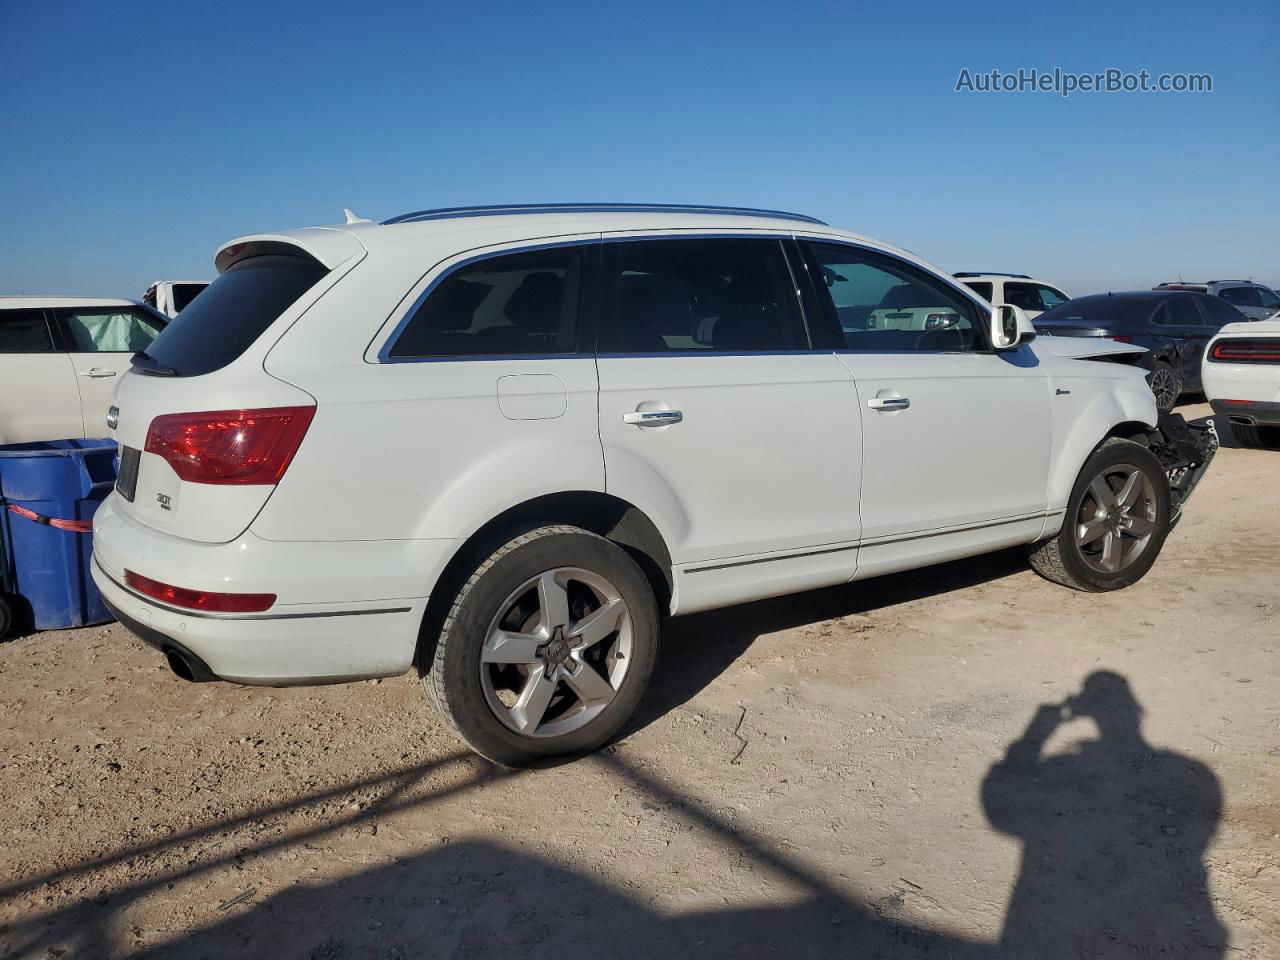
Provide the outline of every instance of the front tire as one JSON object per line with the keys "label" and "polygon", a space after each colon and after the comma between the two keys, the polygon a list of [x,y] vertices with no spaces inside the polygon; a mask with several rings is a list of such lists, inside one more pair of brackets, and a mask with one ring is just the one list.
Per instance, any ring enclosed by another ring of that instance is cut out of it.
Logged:
{"label": "front tire", "polygon": [[477,753],[502,765],[521,766],[549,756],[590,752],[613,737],[635,710],[651,677],[659,647],[659,618],[653,590],[635,561],[615,543],[576,527],[558,525],[539,528],[512,539],[482,562],[460,589],[441,628],[434,655],[422,681],[446,723]]}
{"label": "front tire", "polygon": [[1109,438],[1095,450],[1083,467],[1069,499],[1063,525],[1058,534],[1029,547],[1029,562],[1036,572],[1054,582],[1083,591],[1100,592],[1124,588],[1140,580],[1152,567],[1168,534],[1171,517],[1171,498],[1167,477],[1158,459],[1145,446],[1126,439]]}

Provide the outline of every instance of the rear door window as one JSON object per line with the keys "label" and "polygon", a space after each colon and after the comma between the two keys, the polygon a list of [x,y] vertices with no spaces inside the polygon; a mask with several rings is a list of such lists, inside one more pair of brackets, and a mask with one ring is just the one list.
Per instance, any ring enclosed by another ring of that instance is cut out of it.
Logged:
{"label": "rear door window", "polygon": [[147,350],[166,324],[159,318],[143,311],[126,307],[67,308],[55,311],[55,315],[64,332],[69,352],[76,353],[134,352]]}
{"label": "rear door window", "polygon": [[691,238],[671,240],[624,240],[605,244],[606,305],[599,340],[600,353],[674,354],[787,352],[809,350],[809,341],[790,269],[780,239]]}
{"label": "rear door window", "polygon": [[573,353],[576,343],[580,279],[584,255],[581,247],[562,247],[493,256],[456,269],[436,284],[393,342],[387,356],[396,359],[484,356],[539,356]]}
{"label": "rear door window", "polygon": [[50,329],[46,318],[45,311],[37,309],[0,310],[0,354],[53,353],[55,349]]}
{"label": "rear door window", "polygon": [[1166,315],[1165,322],[1177,326],[1197,326],[1203,322],[1193,300],[1193,295],[1184,294],[1172,297],[1165,304]]}
{"label": "rear door window", "polygon": [[235,360],[289,307],[328,272],[324,266],[310,257],[272,254],[252,257],[233,264],[182,311],[146,351],[156,366],[170,369],[180,376],[195,376],[221,369]]}

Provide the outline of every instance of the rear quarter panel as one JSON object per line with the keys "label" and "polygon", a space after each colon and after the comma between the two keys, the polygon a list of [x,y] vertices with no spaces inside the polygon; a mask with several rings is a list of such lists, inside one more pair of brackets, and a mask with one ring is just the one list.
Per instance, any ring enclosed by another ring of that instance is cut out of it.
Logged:
{"label": "rear quarter panel", "polygon": [[[549,492],[604,490],[604,468],[597,423],[597,378],[593,357],[456,359],[378,363],[378,350],[420,294],[437,276],[476,250],[458,251],[458,238],[443,234],[433,242],[381,244],[300,323],[289,330],[267,357],[266,368],[271,375],[301,388],[316,398],[318,409],[311,430],[272,499],[253,526],[254,534],[272,540],[356,540],[461,539],[507,508]],[[548,416],[513,420],[499,399],[499,379],[527,374],[556,377],[563,383],[563,403],[547,405]],[[598,234],[556,240],[594,239]]]}

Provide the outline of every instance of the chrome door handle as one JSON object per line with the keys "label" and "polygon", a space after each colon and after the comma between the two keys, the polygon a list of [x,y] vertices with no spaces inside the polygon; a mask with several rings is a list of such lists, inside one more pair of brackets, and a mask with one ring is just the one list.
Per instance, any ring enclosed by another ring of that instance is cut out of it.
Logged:
{"label": "chrome door handle", "polygon": [[682,422],[683,416],[680,410],[644,410],[625,413],[623,417],[624,423],[645,427],[666,426]]}
{"label": "chrome door handle", "polygon": [[903,410],[909,408],[910,404],[909,398],[903,397],[873,397],[868,400],[868,406],[872,409],[886,411]]}
{"label": "chrome door handle", "polygon": [[100,378],[112,377],[117,375],[117,371],[94,367],[86,371],[81,371],[79,375],[83,377]]}

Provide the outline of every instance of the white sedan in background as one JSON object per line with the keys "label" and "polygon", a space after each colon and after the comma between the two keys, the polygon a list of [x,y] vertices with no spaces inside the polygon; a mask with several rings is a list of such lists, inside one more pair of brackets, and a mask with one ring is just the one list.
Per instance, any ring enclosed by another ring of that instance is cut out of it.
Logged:
{"label": "white sedan in background", "polygon": [[1224,326],[1206,348],[1202,362],[1203,389],[1216,415],[1230,423],[1233,432],[1242,445],[1250,447],[1271,446],[1280,447],[1280,317],[1262,321],[1230,323]]}
{"label": "white sedan in background", "polygon": [[146,306],[128,300],[14,296],[0,298],[0,444],[102,436],[107,434],[106,414],[116,385],[136,351],[145,351],[169,320]]}

